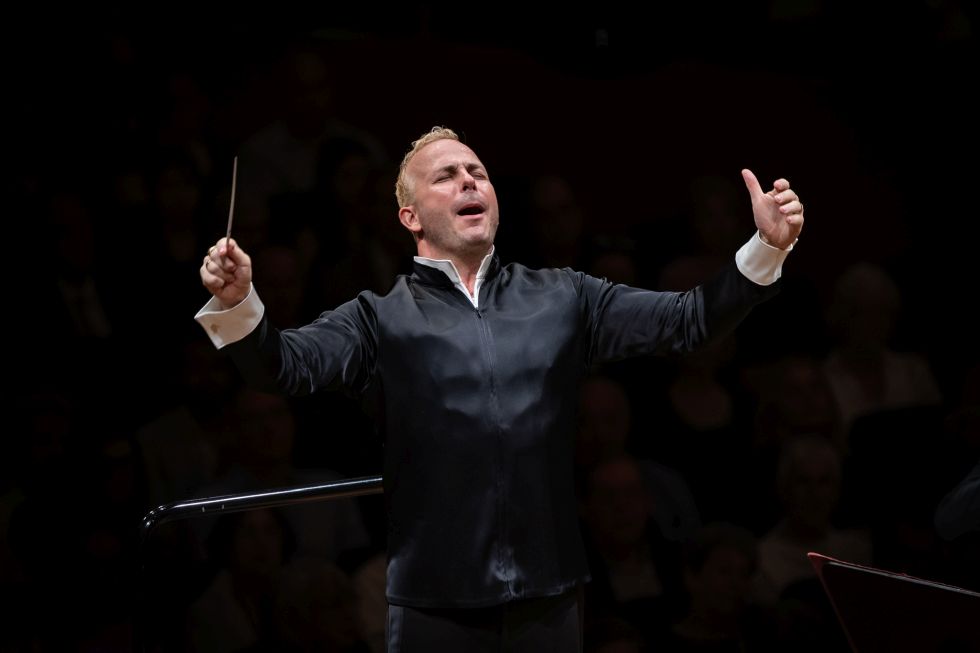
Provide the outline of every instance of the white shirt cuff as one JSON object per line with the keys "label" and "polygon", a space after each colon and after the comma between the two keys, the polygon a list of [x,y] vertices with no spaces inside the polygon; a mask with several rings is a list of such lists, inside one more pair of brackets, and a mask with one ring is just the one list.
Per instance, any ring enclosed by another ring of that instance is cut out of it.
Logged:
{"label": "white shirt cuff", "polygon": [[259,324],[264,313],[264,306],[253,286],[249,288],[249,293],[244,300],[232,308],[225,310],[221,310],[217,298],[213,297],[208,302],[195,316],[195,320],[203,327],[211,340],[218,349],[242,339],[252,332]]}
{"label": "white shirt cuff", "polygon": [[780,278],[783,262],[794,246],[796,241],[784,250],[769,245],[762,241],[761,233],[757,231],[746,244],[737,251],[735,258],[737,267],[743,275],[756,284],[765,286],[770,285]]}

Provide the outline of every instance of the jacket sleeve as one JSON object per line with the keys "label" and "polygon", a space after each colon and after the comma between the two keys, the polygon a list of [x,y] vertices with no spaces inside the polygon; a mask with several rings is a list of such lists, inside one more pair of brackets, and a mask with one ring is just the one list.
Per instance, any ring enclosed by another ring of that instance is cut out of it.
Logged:
{"label": "jacket sleeve", "polygon": [[733,261],[711,280],[687,292],[664,292],[644,290],[610,282],[579,273],[578,286],[589,343],[588,365],[599,364],[633,356],[653,354],[670,355],[690,352],[732,331],[754,306],[777,293],[779,282],[764,286],[756,284],[744,276]]}
{"label": "jacket sleeve", "polygon": [[250,385],[259,389],[293,395],[305,395],[321,390],[343,390],[356,397],[362,394],[371,380],[377,358],[378,336],[376,315],[369,293],[362,293],[357,298],[323,314],[312,323],[297,329],[278,330],[263,316],[258,326],[246,337],[227,346],[227,351]]}

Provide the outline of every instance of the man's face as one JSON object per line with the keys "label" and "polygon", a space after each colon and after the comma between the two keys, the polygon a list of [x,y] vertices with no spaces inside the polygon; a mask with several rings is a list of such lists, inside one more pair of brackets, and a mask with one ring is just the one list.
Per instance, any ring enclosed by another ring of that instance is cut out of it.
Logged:
{"label": "man's face", "polygon": [[399,216],[403,224],[418,237],[419,255],[435,258],[485,254],[493,242],[499,220],[497,198],[484,166],[472,150],[458,141],[443,139],[429,144],[419,151],[409,164],[407,170],[414,197],[411,205],[400,209]]}

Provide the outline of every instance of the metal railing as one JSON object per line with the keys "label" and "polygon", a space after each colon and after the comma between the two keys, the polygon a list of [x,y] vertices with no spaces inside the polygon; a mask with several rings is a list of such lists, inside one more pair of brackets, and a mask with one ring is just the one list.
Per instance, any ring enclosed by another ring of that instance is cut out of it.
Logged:
{"label": "metal railing", "polygon": [[316,485],[244,493],[208,498],[193,499],[165,504],[147,513],[142,522],[141,541],[144,545],[153,531],[160,525],[177,520],[227,513],[239,512],[256,509],[280,507],[303,503],[354,497],[382,493],[382,476],[349,479]]}
{"label": "metal railing", "polygon": [[[185,500],[162,505],[148,512],[143,519],[141,528],[140,549],[141,573],[145,580],[146,572],[145,547],[151,535],[157,528],[165,523],[187,519],[259,509],[284,507],[298,504],[355,497],[383,493],[382,477],[374,476],[349,479],[314,485],[250,492],[216,497]],[[146,651],[146,634],[145,609],[136,615],[134,626],[135,650]],[[141,601],[140,608],[145,607],[145,601]]]}

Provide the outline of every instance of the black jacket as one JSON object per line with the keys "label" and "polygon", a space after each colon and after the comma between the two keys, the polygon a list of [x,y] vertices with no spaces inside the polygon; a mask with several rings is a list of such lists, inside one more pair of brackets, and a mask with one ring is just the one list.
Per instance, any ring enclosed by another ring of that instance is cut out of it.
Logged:
{"label": "black jacket", "polygon": [[378,427],[385,440],[384,487],[388,524],[387,596],[390,603],[419,607],[475,607],[558,593],[589,578],[576,512],[573,482],[573,456],[577,392],[591,365],[635,355],[687,352],[734,327],[752,306],[775,293],[777,285],[762,287],[746,279],[732,262],[715,280],[685,293],[659,293],[614,284],[567,269],[531,270],[513,263],[502,268],[496,256],[489,267],[476,309],[442,271],[417,264],[412,275],[399,277],[388,295],[365,292],[301,329],[278,331],[264,319],[248,337],[226,348],[251,383],[293,394],[341,388],[374,404]]}

